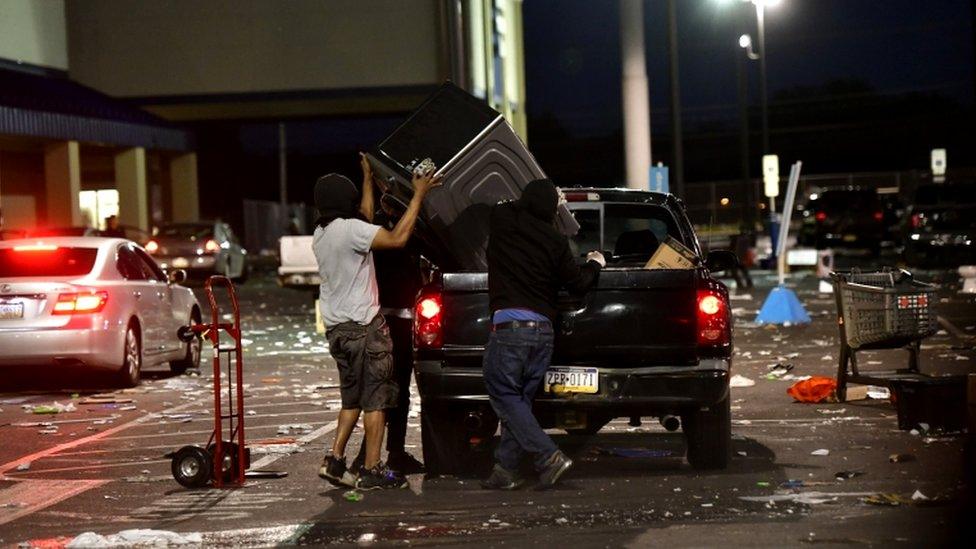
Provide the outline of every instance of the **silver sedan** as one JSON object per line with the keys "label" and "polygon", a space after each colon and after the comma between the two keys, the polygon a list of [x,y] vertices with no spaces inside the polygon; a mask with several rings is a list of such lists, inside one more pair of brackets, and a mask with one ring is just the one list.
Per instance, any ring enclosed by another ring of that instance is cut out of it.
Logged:
{"label": "silver sedan", "polygon": [[0,367],[19,365],[46,367],[61,365],[114,371],[121,385],[134,386],[139,383],[143,367],[167,363],[175,373],[198,367],[200,359],[200,343],[198,339],[186,344],[177,338],[178,327],[201,320],[200,306],[191,290],[180,285],[186,272],[172,271],[168,277],[141,247],[125,239],[93,237],[52,237],[48,238],[0,241]]}

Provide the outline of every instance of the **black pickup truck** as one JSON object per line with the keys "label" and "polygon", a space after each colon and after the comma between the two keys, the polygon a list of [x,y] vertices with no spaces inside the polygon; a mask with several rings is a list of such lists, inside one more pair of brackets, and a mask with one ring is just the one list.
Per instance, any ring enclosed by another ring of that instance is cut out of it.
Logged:
{"label": "black pickup truck", "polygon": [[[563,294],[555,331],[555,355],[536,400],[535,412],[544,428],[561,428],[575,434],[594,434],[615,417],[657,417],[671,431],[681,426],[688,442],[687,459],[693,467],[703,469],[726,468],[730,453],[730,419],[729,376],[733,346],[732,323],[727,288],[709,274],[733,266],[736,257],[729,252],[713,252],[704,258],[693,228],[680,201],[670,195],[640,191],[574,188],[566,190],[567,202],[581,228],[569,242],[581,259],[589,249],[602,249],[609,260],[595,287],[581,295]],[[437,272],[417,298],[415,322],[415,370],[421,398],[423,453],[428,474],[473,473],[490,461],[490,445],[498,423],[489,403],[482,375],[482,358],[490,327],[486,272]],[[690,270],[648,270],[643,268],[654,251],[670,235],[698,255],[698,266]]]}

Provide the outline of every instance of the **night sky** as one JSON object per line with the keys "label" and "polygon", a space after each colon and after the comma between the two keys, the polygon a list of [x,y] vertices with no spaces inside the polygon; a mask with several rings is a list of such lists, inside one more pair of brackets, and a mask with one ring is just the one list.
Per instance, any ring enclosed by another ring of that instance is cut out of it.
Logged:
{"label": "night sky", "polygon": [[[877,172],[921,172],[928,169],[930,149],[942,146],[948,150],[950,174],[961,167],[976,167],[976,135],[974,61],[973,0],[785,0],[766,10],[770,133],[770,151],[779,154],[782,165],[803,159],[805,175]],[[618,0],[528,0],[523,5],[524,17],[529,145],[549,176],[563,185],[623,186],[624,182]],[[747,60],[737,38],[747,32],[757,41],[754,6],[735,0],[677,0],[685,182],[744,181],[759,174],[762,156],[759,62]],[[651,105],[652,161],[672,164],[667,22],[667,0],[645,0],[645,41]],[[744,133],[739,115],[737,59],[742,63],[748,91],[745,109],[749,131]],[[744,154],[739,142],[745,134],[749,148]]]}
{"label": "night sky", "polygon": [[[971,0],[785,0],[765,11],[769,94],[796,86],[815,86],[838,79],[862,80],[882,95],[921,91],[938,91],[972,108],[974,99],[972,4]],[[618,1],[611,0],[525,0],[524,9],[528,109],[533,116],[552,113],[575,136],[605,134],[621,127]],[[736,117],[735,55],[743,54],[736,41],[744,31],[756,36],[753,6],[734,0],[677,0],[680,79],[685,124]],[[654,134],[670,130],[666,0],[645,0],[645,35]],[[758,62],[749,62],[751,101],[758,102]]]}

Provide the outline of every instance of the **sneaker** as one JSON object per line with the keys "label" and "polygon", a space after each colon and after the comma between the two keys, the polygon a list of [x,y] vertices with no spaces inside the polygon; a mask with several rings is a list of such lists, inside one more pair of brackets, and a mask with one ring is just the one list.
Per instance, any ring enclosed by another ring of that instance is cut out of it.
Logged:
{"label": "sneaker", "polygon": [[563,452],[557,450],[547,461],[544,468],[539,475],[541,488],[550,488],[554,486],[559,479],[573,464],[572,460],[567,457]]}
{"label": "sneaker", "polygon": [[356,483],[355,488],[362,490],[370,490],[396,488],[402,488],[407,486],[407,480],[403,475],[391,469],[384,462],[380,462],[371,469],[363,469]]}
{"label": "sneaker", "polygon": [[412,474],[419,474],[425,472],[424,465],[412,455],[405,451],[390,452],[388,456],[387,462],[389,466],[405,475]]}
{"label": "sneaker", "polygon": [[346,467],[346,457],[339,459],[332,455],[328,455],[323,460],[318,473],[320,477],[327,480],[337,486],[355,487],[357,479],[356,475]]}
{"label": "sneaker", "polygon": [[516,473],[507,470],[497,464],[493,468],[491,475],[480,483],[482,488],[492,490],[514,490],[520,487],[524,484],[524,480]]}

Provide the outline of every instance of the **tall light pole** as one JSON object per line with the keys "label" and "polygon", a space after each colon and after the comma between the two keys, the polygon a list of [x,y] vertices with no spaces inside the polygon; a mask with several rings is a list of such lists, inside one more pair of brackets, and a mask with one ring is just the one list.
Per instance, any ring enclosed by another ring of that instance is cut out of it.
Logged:
{"label": "tall light pole", "polygon": [[769,154],[768,100],[767,85],[767,60],[765,38],[765,7],[777,5],[780,0],[740,0],[744,2],[748,2],[753,4],[756,13],[757,27],[758,52],[754,51],[751,36],[747,34],[742,35],[739,40],[739,45],[746,50],[749,58],[760,62],[760,85],[762,132],[762,148],[763,154]]}
{"label": "tall light pole", "polygon": [[760,78],[761,94],[762,128],[762,141],[763,154],[769,154],[768,100],[767,89],[767,59],[765,43],[764,20],[765,5],[773,3],[766,0],[751,0],[755,6],[757,19],[757,30],[759,45]]}
{"label": "tall light pole", "polygon": [[672,146],[673,155],[672,162],[673,184],[670,192],[685,199],[684,186],[683,155],[683,142],[681,112],[679,64],[676,7],[677,0],[668,0],[668,9],[669,28],[668,32],[669,42],[669,62],[671,93],[671,112]]}
{"label": "tall light pole", "polygon": [[626,168],[626,183],[629,188],[648,189],[651,161],[651,133],[648,83],[645,60],[643,0],[620,0],[620,14],[622,62],[622,91],[624,126],[624,141]]}

